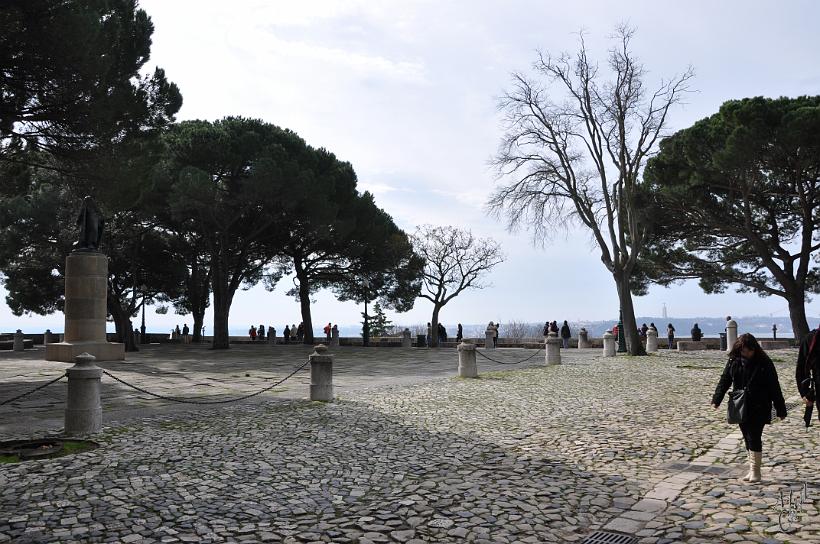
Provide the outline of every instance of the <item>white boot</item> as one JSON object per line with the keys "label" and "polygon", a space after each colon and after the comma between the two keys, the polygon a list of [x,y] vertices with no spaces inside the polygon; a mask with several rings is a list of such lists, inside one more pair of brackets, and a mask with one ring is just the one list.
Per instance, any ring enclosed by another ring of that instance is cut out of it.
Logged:
{"label": "white boot", "polygon": [[747,464],[749,468],[748,472],[741,480],[748,483],[753,476],[753,456],[751,451],[747,449]]}
{"label": "white boot", "polygon": [[750,465],[751,471],[751,476],[748,481],[751,482],[760,482],[761,480],[762,451],[758,452],[750,451],[751,461]]}

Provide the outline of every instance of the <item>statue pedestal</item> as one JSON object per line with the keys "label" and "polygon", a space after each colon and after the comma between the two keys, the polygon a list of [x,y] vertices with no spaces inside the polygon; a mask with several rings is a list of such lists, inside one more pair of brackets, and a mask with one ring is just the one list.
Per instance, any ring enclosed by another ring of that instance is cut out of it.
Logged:
{"label": "statue pedestal", "polygon": [[75,357],[84,352],[93,355],[97,361],[118,360],[125,360],[124,344],[107,342],[106,335],[108,260],[104,254],[89,252],[74,252],[67,257],[65,279],[65,332],[63,342],[48,344],[46,348],[46,360],[54,361],[73,362]]}

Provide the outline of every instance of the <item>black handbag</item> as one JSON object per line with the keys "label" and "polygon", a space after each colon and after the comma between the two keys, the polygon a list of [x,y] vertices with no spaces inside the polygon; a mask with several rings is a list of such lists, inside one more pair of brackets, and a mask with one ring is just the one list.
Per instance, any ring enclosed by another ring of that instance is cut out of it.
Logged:
{"label": "black handbag", "polygon": [[744,388],[740,390],[736,389],[730,392],[727,404],[727,421],[731,424],[737,424],[746,423],[748,416],[748,389],[759,368],[758,364],[749,379]]}

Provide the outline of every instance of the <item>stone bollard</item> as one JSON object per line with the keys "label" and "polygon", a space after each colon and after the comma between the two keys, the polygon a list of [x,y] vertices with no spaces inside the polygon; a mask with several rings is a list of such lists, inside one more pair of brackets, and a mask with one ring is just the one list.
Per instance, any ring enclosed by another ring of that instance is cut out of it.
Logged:
{"label": "stone bollard", "polygon": [[17,329],[13,336],[13,351],[24,351],[25,347],[24,342],[24,336],[21,329]]}
{"label": "stone bollard", "polygon": [[488,328],[485,332],[485,349],[495,349],[494,341],[495,335],[495,331]]}
{"label": "stone bollard", "polygon": [[102,416],[100,393],[102,369],[95,365],[95,357],[87,353],[83,353],[75,357],[75,365],[67,370],[68,380],[68,385],[64,427],[65,434],[69,436],[79,436],[99,432],[101,428]]}
{"label": "stone bollard", "polygon": [[331,340],[330,345],[332,347],[339,347],[339,333],[338,329],[333,329],[332,332]]}
{"label": "stone bollard", "polygon": [[333,391],[332,377],[333,369],[333,357],[327,353],[327,347],[322,344],[318,344],[314,349],[314,353],[309,356],[310,364],[310,400],[328,402],[334,400]]}
{"label": "stone bollard", "polygon": [[578,345],[578,349],[584,349],[590,347],[588,336],[588,332],[585,328],[581,328],[579,332]]}
{"label": "stone bollard", "polygon": [[546,354],[546,365],[556,365],[561,364],[560,345],[560,340],[557,333],[550,331],[545,342]]}
{"label": "stone bollard", "polygon": [[615,338],[611,330],[609,330],[604,333],[603,338],[603,357],[616,357],[616,343]]}
{"label": "stone bollard", "polygon": [[272,345],[276,345],[276,334],[275,329],[273,333],[270,333],[269,331],[268,338],[268,343]]}
{"label": "stone bollard", "polygon": [[732,349],[736,341],[738,336],[737,331],[738,326],[735,320],[732,319],[727,322],[726,330],[727,334],[727,352],[731,352]]}
{"label": "stone bollard", "polygon": [[47,344],[54,343],[55,341],[55,335],[49,330],[51,329],[46,329],[44,336],[43,344],[45,345]]}
{"label": "stone bollard", "polygon": [[476,358],[476,345],[462,341],[457,347],[459,359],[458,372],[459,377],[466,378],[477,378],[478,376]]}
{"label": "stone bollard", "polygon": [[412,348],[412,344],[411,331],[407,328],[406,327],[402,333],[402,347],[405,348]]}
{"label": "stone bollard", "polygon": [[647,334],[646,349],[647,353],[654,353],[658,351],[658,334],[657,329],[651,328],[647,330]]}

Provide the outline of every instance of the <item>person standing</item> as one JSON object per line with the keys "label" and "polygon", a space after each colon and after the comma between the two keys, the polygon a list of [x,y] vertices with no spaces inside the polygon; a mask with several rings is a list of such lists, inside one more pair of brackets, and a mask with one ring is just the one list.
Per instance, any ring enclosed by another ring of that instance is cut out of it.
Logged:
{"label": "person standing", "polygon": [[643,323],[639,331],[641,337],[646,337],[648,332],[649,328],[646,324],[647,323]]}
{"label": "person standing", "polygon": [[182,331],[182,335],[183,343],[186,344],[190,343],[190,337],[189,339],[190,330],[186,323],[184,323]]}
{"label": "person standing", "polygon": [[432,326],[430,322],[428,322],[427,325],[427,332],[426,343],[427,347],[430,347],[432,343],[432,335],[433,331],[432,330]]}
{"label": "person standing", "polygon": [[675,334],[675,329],[674,327],[670,322],[667,327],[668,347],[669,351],[673,349]]}
{"label": "person standing", "polygon": [[693,327],[690,332],[691,332],[691,337],[693,341],[699,342],[702,338],[703,336],[702,331],[699,327],[698,323],[695,323]]}
{"label": "person standing", "polygon": [[543,336],[546,337],[549,335],[550,329],[550,322],[546,321],[544,326],[543,329]]}
{"label": "person standing", "polygon": [[249,330],[249,336],[251,340],[251,341],[255,341],[257,336],[257,331],[254,325],[253,327],[253,324]]}
{"label": "person standing", "polygon": [[500,322],[496,322],[494,325],[494,333],[493,342],[494,348],[498,346],[499,332]]}
{"label": "person standing", "polygon": [[[772,405],[781,421],[786,418],[787,410],[775,366],[753,335],[746,333],[739,337],[733,346],[726,364],[711,401],[712,408],[717,409],[729,388],[733,386],[735,392],[745,391],[744,398],[746,417],[739,424],[747,451],[749,471],[743,480],[749,482],[759,482],[761,478],[762,450],[762,434],[764,426],[771,423]],[[728,402],[732,402],[731,394]]]}
{"label": "person standing", "polygon": [[266,331],[264,325],[260,324],[258,328],[258,335],[260,342],[264,342],[265,338]]}
{"label": "person standing", "polygon": [[326,336],[326,340],[328,346],[329,345],[331,340],[331,335],[332,327],[331,322],[327,322],[329,323],[324,327],[323,331]]}
{"label": "person standing", "polygon": [[458,323],[457,328],[457,334],[456,339],[457,343],[461,343],[463,339],[463,328],[461,323]]}
{"label": "person standing", "polygon": [[291,331],[288,325],[286,323],[283,333],[284,344],[288,344],[290,340],[290,337]]}
{"label": "person standing", "polygon": [[820,325],[817,330],[812,331],[802,339],[799,350],[796,367],[796,382],[798,390],[803,401],[806,406],[812,406],[816,400],[816,388],[817,380],[820,370]]}
{"label": "person standing", "polygon": [[571,337],[571,331],[567,321],[565,319],[560,331],[560,335],[562,340],[562,345],[564,349],[569,349],[569,341]]}

